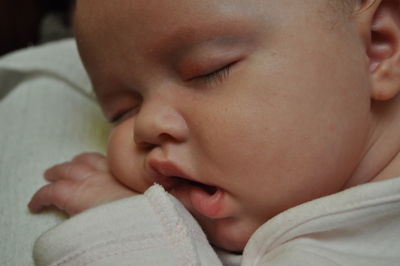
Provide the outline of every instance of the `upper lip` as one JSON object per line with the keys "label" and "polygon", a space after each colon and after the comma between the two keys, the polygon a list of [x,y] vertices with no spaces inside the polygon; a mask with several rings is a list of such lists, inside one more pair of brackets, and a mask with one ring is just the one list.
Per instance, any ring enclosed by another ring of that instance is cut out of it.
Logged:
{"label": "upper lip", "polygon": [[153,183],[157,183],[163,186],[167,191],[171,189],[176,186],[182,179],[184,180],[197,182],[194,179],[174,163],[170,161],[165,161],[151,160],[148,165],[149,167],[149,174],[153,180],[152,179]]}

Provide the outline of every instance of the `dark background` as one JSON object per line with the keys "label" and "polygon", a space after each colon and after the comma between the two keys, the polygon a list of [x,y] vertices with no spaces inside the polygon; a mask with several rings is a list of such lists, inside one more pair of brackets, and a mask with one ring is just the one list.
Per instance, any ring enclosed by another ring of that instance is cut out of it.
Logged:
{"label": "dark background", "polygon": [[63,22],[66,26],[70,26],[70,15],[73,3],[73,0],[0,0],[0,55],[10,52],[14,50],[37,44],[38,44],[40,36],[40,26],[44,16],[50,12],[57,12],[64,15]]}

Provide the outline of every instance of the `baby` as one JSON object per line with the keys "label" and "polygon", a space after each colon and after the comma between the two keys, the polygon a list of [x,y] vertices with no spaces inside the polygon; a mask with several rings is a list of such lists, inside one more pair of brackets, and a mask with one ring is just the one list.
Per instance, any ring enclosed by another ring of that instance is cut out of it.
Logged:
{"label": "baby", "polygon": [[[250,249],[243,263],[262,253],[266,256],[253,263],[277,262],[294,256],[300,265],[353,262],[351,265],[376,265],[376,258],[386,262],[399,261],[400,213],[400,137],[400,14],[399,1],[391,0],[235,0],[231,1],[215,0],[125,0],[113,1],[79,0],[75,12],[75,33],[81,56],[105,115],[114,125],[110,138],[107,156],[88,154],[78,156],[70,162],[54,166],[44,174],[50,183],[35,194],[29,206],[33,212],[40,212],[44,207],[53,205],[72,215],[101,204],[129,197],[138,197],[156,182],[182,203],[196,219],[212,244],[225,250],[239,252]],[[282,229],[286,233],[301,225],[304,230],[281,238],[267,239]],[[303,250],[288,251],[295,240]],[[327,244],[329,239],[338,244],[333,248]],[[314,246],[326,247],[314,253]],[[359,248],[353,254],[348,246]],[[374,231],[374,239],[366,233]]]}

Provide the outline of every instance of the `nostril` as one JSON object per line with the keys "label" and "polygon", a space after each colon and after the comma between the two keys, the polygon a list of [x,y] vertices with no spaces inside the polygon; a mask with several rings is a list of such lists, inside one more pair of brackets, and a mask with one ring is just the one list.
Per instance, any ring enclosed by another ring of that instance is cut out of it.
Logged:
{"label": "nostril", "polygon": [[150,143],[146,142],[135,142],[135,144],[136,148],[137,148],[142,151],[150,151],[157,147],[157,145],[155,144]]}
{"label": "nostril", "polygon": [[165,142],[165,141],[169,141],[169,140],[173,139],[169,134],[165,133],[161,133],[159,136],[160,141]]}
{"label": "nostril", "polygon": [[142,105],[139,113],[138,113],[134,122],[134,136],[136,143],[144,141],[148,143],[161,145],[165,142],[184,142],[188,137],[188,128],[185,120],[175,108],[165,102],[153,101],[148,100],[147,103]]}
{"label": "nostril", "polygon": [[169,141],[174,141],[173,137],[172,139],[168,134],[163,134],[165,133],[161,134],[160,133],[157,143],[153,143],[146,141],[134,141],[135,145],[142,150],[147,151],[149,151],[157,147],[162,145],[162,143],[165,143]]}

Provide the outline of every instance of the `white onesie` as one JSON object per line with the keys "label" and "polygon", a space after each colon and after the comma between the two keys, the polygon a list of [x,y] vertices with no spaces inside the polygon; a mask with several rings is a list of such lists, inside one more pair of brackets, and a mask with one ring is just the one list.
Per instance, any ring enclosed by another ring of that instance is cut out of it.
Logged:
{"label": "white onesie", "polygon": [[198,265],[278,265],[287,266],[294,265],[319,266],[332,265],[367,266],[400,265],[400,177],[362,185],[294,207],[278,215],[261,226],[252,236],[245,249],[242,257],[238,256],[216,255],[215,251],[208,243],[204,234],[197,223],[178,201],[167,193],[158,185],[153,186],[143,195],[122,200],[94,208],[72,218],[46,233],[35,243],[34,256],[37,265]]}

